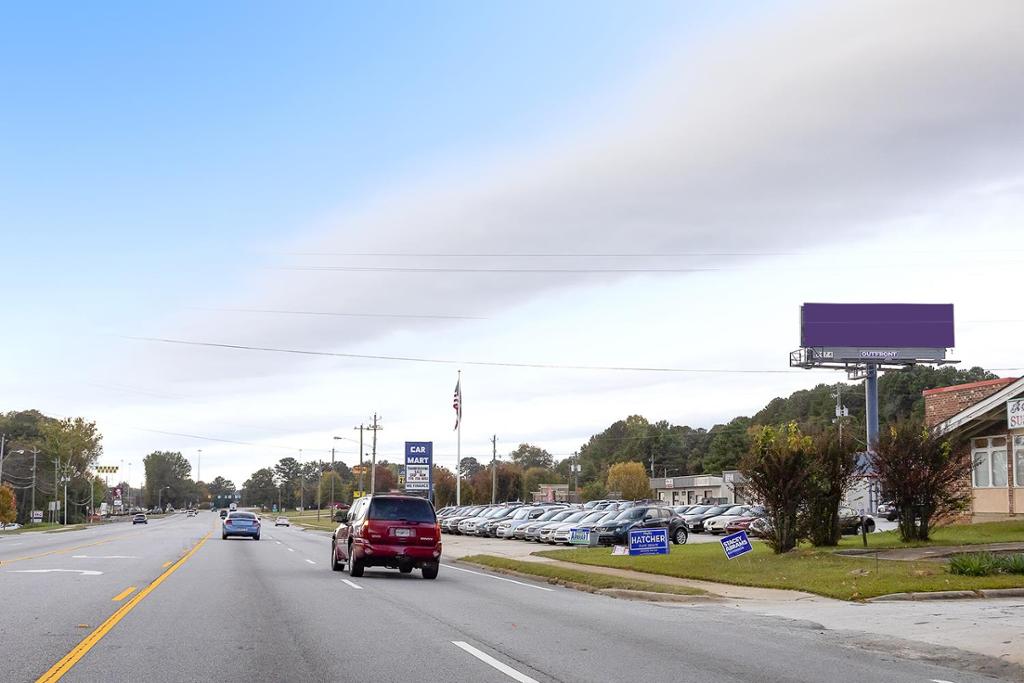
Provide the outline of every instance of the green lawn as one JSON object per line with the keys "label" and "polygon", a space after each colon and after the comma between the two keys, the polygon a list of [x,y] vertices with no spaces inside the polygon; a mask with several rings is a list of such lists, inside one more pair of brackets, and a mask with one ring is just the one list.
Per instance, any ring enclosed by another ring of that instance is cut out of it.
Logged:
{"label": "green lawn", "polygon": [[699,595],[707,593],[700,589],[611,576],[599,573],[576,570],[535,562],[527,562],[486,555],[475,555],[461,558],[460,561],[479,565],[500,570],[507,570],[539,577],[547,579],[549,583],[576,585],[597,589],[617,589],[665,593],[679,595]]}
{"label": "green lawn", "polygon": [[650,573],[731,584],[799,590],[839,599],[856,600],[892,593],[1024,587],[1024,576],[967,577],[950,574],[943,563],[929,562],[879,561],[872,559],[839,556],[830,551],[803,549],[776,556],[762,543],[754,543],[754,552],[729,561],[719,544],[696,544],[673,547],[669,556],[612,556],[610,548],[556,550],[536,553],[542,556],[587,565],[615,567]]}
{"label": "green lawn", "polygon": [[[900,541],[898,530],[868,534],[868,548],[886,548],[915,547],[933,545],[964,545],[1003,542],[1024,542],[1024,520],[1016,521],[990,522],[986,523],[951,525],[933,530],[930,541],[905,543]],[[863,548],[861,536],[844,536],[840,544],[840,548]]]}
{"label": "green lawn", "polygon": [[305,527],[322,530],[333,531],[337,528],[338,524],[331,521],[331,510],[320,510],[320,521],[317,520],[317,510],[307,510],[300,513],[295,511],[291,511],[282,513],[261,513],[265,523],[271,526],[278,516],[282,516],[287,517],[292,524],[300,524]]}

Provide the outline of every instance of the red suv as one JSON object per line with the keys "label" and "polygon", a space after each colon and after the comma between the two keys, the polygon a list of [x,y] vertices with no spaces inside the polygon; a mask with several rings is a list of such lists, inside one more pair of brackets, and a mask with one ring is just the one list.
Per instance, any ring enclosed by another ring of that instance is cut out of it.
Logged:
{"label": "red suv", "polygon": [[420,568],[425,579],[437,578],[442,548],[440,528],[432,504],[424,498],[400,495],[374,495],[357,499],[349,511],[340,513],[342,521],[332,536],[331,568],[336,571],[342,571],[347,564],[350,575],[354,577],[362,576],[365,568],[371,566],[381,566],[399,569],[400,573],[409,573],[415,568]]}

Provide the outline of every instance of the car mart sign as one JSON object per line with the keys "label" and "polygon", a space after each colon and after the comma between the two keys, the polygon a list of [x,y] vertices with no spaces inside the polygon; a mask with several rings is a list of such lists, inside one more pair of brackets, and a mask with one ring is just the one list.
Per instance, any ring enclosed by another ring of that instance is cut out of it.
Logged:
{"label": "car mart sign", "polygon": [[1007,420],[1009,429],[1024,429],[1024,398],[1018,398],[1007,401]]}
{"label": "car mart sign", "polygon": [[405,442],[405,491],[410,492],[429,492],[431,488],[432,450],[432,442]]}
{"label": "car mart sign", "polygon": [[638,529],[629,531],[629,555],[646,555],[669,554],[669,544],[668,529],[662,528],[660,529]]}

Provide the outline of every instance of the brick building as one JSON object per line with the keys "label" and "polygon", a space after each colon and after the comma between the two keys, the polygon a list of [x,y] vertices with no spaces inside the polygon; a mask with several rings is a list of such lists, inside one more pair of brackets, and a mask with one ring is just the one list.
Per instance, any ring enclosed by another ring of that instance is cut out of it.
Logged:
{"label": "brick building", "polygon": [[972,490],[971,516],[975,522],[1024,517],[1024,429],[1009,429],[1006,404],[1013,399],[1024,398],[1024,378],[1002,378],[924,391],[926,423],[939,429],[942,433],[955,434],[965,438],[965,442],[959,447],[970,450],[974,464],[970,483]]}

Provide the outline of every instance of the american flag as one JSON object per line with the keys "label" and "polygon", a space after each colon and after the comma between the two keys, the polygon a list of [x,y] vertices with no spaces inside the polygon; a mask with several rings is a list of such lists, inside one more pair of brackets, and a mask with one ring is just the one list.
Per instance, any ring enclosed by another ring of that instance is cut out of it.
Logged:
{"label": "american flag", "polygon": [[454,392],[453,405],[456,415],[456,421],[454,430],[458,429],[461,419],[462,412],[461,377],[457,382]]}

